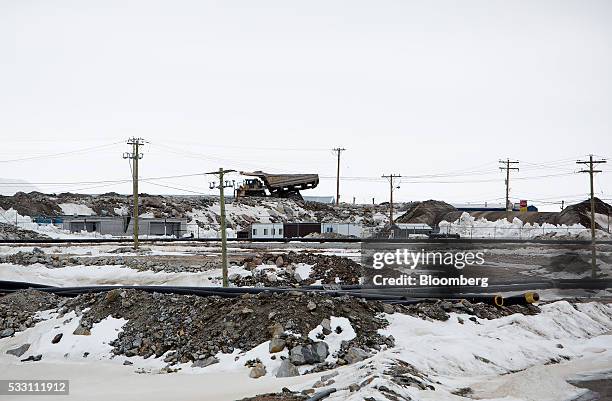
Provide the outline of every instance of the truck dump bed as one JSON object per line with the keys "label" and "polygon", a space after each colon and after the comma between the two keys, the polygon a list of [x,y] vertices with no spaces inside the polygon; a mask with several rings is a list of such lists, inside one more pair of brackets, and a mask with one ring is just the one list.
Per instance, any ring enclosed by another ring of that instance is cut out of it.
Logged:
{"label": "truck dump bed", "polygon": [[319,181],[318,174],[270,174],[259,171],[253,172],[241,172],[242,175],[256,177],[260,179],[271,194],[272,196],[287,197],[294,194],[299,194],[299,190],[314,188],[318,185]]}

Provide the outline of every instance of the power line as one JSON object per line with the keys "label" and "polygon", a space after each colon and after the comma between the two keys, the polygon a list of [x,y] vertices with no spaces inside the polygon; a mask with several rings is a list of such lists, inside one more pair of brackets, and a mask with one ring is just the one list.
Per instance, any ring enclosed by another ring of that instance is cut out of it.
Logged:
{"label": "power line", "polygon": [[74,154],[83,153],[89,152],[93,150],[111,147],[119,144],[123,142],[115,142],[113,143],[90,147],[69,151],[52,154],[25,157],[23,158],[18,158],[6,160],[0,160],[0,163],[5,163],[26,161],[43,159],[60,157]]}

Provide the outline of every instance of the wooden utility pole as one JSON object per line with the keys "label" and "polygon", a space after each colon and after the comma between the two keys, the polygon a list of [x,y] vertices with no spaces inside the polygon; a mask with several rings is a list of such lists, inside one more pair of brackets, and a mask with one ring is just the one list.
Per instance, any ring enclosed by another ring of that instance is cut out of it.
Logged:
{"label": "wooden utility pole", "polygon": [[[222,251],[222,273],[223,287],[228,287],[228,277],[227,254],[226,220],[225,211],[225,207],[224,188],[229,187],[233,187],[233,183],[229,181],[224,181],[224,174],[237,171],[235,170],[219,168],[218,171],[206,173],[209,174],[217,175],[219,180],[219,185],[215,187],[220,190],[220,221],[221,229]],[[211,189],[215,188],[214,182],[211,187]]]}
{"label": "wooden utility pole", "polygon": [[393,199],[394,183],[393,185],[394,178],[399,178],[402,176],[398,174],[391,174],[389,175],[382,175],[383,178],[387,178],[389,180],[390,186],[390,223],[391,227],[394,223],[393,212]]}
{"label": "wooden utility pole", "polygon": [[339,188],[340,178],[339,180],[340,174],[340,160],[341,152],[346,150],[347,149],[338,147],[333,149],[334,152],[337,152],[337,170],[336,191],[336,206],[337,204],[338,206],[340,197]]}
{"label": "wooden utility pole", "polygon": [[519,171],[519,167],[511,167],[512,164],[518,164],[518,161],[512,161],[511,162],[509,158],[505,160],[501,160],[498,162],[505,165],[499,168],[506,171],[506,177],[505,181],[506,187],[505,203],[506,218],[509,222],[511,208],[509,208],[510,201],[509,200],[509,190],[510,170]]}
{"label": "wooden utility pole", "polygon": [[600,170],[594,170],[594,164],[601,164],[607,162],[604,160],[594,160],[591,154],[588,161],[577,161],[576,164],[584,164],[589,166],[588,170],[581,170],[580,173],[589,173],[590,179],[590,192],[591,224],[591,246],[592,256],[591,260],[592,270],[592,278],[596,278],[596,249],[595,226],[595,211],[594,188],[594,174],[602,171]]}
{"label": "wooden utility pole", "polygon": [[133,183],[133,211],[132,215],[133,223],[133,248],[138,250],[139,244],[139,214],[138,203],[139,205],[138,195],[139,191],[138,186],[138,173],[139,175],[138,164],[139,160],[144,156],[140,153],[139,148],[145,142],[143,138],[131,137],[127,142],[128,145],[132,145],[132,152],[125,152],[122,158],[131,160]]}

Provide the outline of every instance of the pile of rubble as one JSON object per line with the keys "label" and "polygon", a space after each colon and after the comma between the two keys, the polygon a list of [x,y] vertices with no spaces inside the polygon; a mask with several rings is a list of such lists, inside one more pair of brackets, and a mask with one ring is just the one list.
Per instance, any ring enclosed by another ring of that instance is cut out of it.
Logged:
{"label": "pile of rubble", "polygon": [[[235,286],[254,286],[261,287],[298,286],[311,285],[315,283],[354,285],[359,283],[364,274],[364,269],[360,264],[348,258],[334,255],[324,255],[306,251],[297,252],[291,251],[286,253],[279,254],[265,253],[243,259],[237,263],[252,271],[252,276],[236,275],[229,278]],[[312,266],[308,277],[302,277],[296,268],[300,264]],[[260,268],[262,266],[270,266],[270,272]]]}
{"label": "pile of rubble", "polygon": [[[375,317],[385,309],[380,302],[367,302],[351,297],[334,298],[319,294],[295,292],[282,294],[272,293],[248,294],[235,298],[206,297],[153,293],[131,290],[116,289],[106,293],[81,295],[65,303],[59,313],[65,313],[77,309],[84,311],[75,334],[88,335],[93,325],[109,316],[128,320],[118,338],[111,343],[115,355],[153,357],[164,357],[164,361],[171,365],[190,362],[197,367],[204,367],[217,362],[215,355],[220,352],[231,353],[236,349],[249,350],[260,344],[270,340],[270,352],[275,353],[285,349],[290,350],[284,370],[287,375],[295,375],[295,366],[306,365],[317,365],[312,370],[325,370],[338,365],[351,363],[367,358],[373,350],[393,345],[393,339],[379,335],[376,331],[386,326],[386,320]],[[330,352],[324,341],[326,333],[339,329],[330,325],[330,316],[347,317],[356,333],[356,337],[342,346],[333,365],[323,362]],[[319,342],[308,338],[308,333],[319,325],[324,328]],[[258,361],[252,361],[252,376],[257,376],[265,367],[260,366]]]}
{"label": "pile of rubble", "polygon": [[79,256],[60,254],[54,254],[46,253],[41,249],[36,247],[31,251],[20,251],[14,254],[0,255],[0,263],[7,263],[24,266],[36,264],[42,264],[49,268],[59,268],[69,266],[104,266],[108,265],[125,267],[135,269],[140,271],[171,272],[199,272],[206,271],[217,268],[221,266],[219,261],[211,260],[198,260],[191,263],[187,263],[183,260],[169,260],[163,256],[153,256],[147,255],[147,250],[143,248],[138,256],[116,255],[118,256]]}
{"label": "pile of rubble", "polygon": [[55,295],[33,290],[25,290],[10,294],[0,298],[0,338],[11,337],[16,331],[23,331],[30,327],[34,326],[38,321],[34,316],[37,311],[52,309],[56,308],[60,305],[61,299]]}
{"label": "pile of rubble", "polygon": [[29,230],[17,227],[15,225],[3,223],[0,222],[0,240],[20,240],[43,239],[48,239],[49,237],[45,235]]}
{"label": "pile of rubble", "polygon": [[[473,315],[476,323],[475,317],[493,319],[514,313],[535,314],[540,310],[534,306],[517,306],[499,308],[491,305],[444,301],[426,302],[408,306],[392,305],[346,296],[334,298],[321,293],[303,292],[245,294],[236,298],[152,293],[134,290],[116,289],[108,292],[85,294],[70,299],[32,290],[20,291],[0,298],[0,337],[7,337],[34,325],[36,311],[55,309],[62,315],[74,310],[80,318],[79,325],[72,335],[88,335],[95,324],[110,316],[127,320],[116,340],[111,343],[115,355],[164,358],[169,372],[177,363],[189,363],[194,367],[204,367],[218,362],[217,353],[231,353],[235,350],[246,351],[268,341],[271,359],[280,358],[281,362],[277,377],[294,376],[300,374],[298,367],[305,365],[309,372],[325,371],[339,366],[362,361],[380,350],[394,346],[394,338],[377,333],[388,324],[382,313],[402,313],[425,319],[447,320],[451,312]],[[343,341],[331,357],[326,336],[339,334],[348,327],[339,325],[335,319],[347,320],[355,334],[351,339]],[[259,377],[266,374],[266,367],[259,359],[247,361],[246,366],[251,367],[251,377]]]}
{"label": "pile of rubble", "polygon": [[[442,321],[447,321],[450,317],[449,313],[466,314],[471,316],[469,319],[475,322],[477,318],[490,320],[518,313],[525,315],[535,315],[541,312],[539,307],[533,304],[525,305],[512,305],[499,307],[482,303],[472,303],[466,300],[455,301],[441,300],[425,300],[417,304],[409,305],[394,305],[394,311],[423,319],[428,319]],[[458,323],[464,323],[461,319]]]}

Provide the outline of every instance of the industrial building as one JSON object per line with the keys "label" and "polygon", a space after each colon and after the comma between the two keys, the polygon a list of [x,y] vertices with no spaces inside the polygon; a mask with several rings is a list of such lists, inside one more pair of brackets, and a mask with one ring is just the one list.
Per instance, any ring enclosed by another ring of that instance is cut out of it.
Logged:
{"label": "industrial building", "polygon": [[420,234],[424,235],[428,235],[434,232],[434,229],[430,226],[426,224],[420,223],[395,223],[391,228],[393,238],[409,238],[410,235]]}
{"label": "industrial building", "polygon": [[[71,232],[79,232],[83,231],[100,233],[101,235],[124,236],[129,236],[133,235],[134,220],[130,217],[96,216],[63,216],[60,223],[62,228]],[[146,236],[173,236],[178,238],[184,236],[187,230],[187,218],[141,218],[139,220],[139,235]]]}
{"label": "industrial building", "polygon": [[363,232],[363,228],[361,224],[351,223],[324,223],[302,222],[296,222],[292,223],[256,223],[252,224],[249,231],[242,231],[237,233],[238,238],[268,239],[281,238],[296,238],[305,237],[311,234],[330,234],[334,233],[340,235],[354,237],[358,238],[362,237]]}

